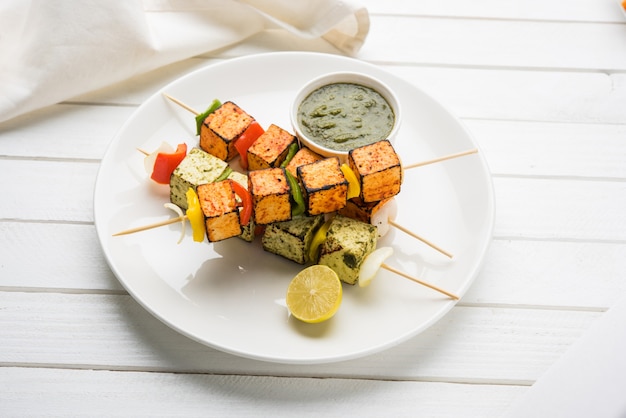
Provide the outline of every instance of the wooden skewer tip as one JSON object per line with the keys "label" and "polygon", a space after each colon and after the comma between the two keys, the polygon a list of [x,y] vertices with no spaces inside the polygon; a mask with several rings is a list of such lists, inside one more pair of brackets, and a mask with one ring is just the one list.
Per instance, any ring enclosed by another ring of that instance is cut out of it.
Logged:
{"label": "wooden skewer tip", "polygon": [[179,100],[173,97],[166,93],[162,94],[168,99],[192,113],[196,116],[200,114],[200,113],[186,104]]}
{"label": "wooden skewer tip", "polygon": [[112,236],[117,236],[126,235],[147,230],[180,222],[187,220],[187,216],[183,215],[182,217],[178,217],[156,222],[154,223],[129,229],[112,234]]}
{"label": "wooden skewer tip", "polygon": [[385,269],[401,276],[422,285],[441,293],[455,300],[459,300],[458,296],[452,293],[424,281],[409,275],[395,268],[383,263],[380,267]]}
{"label": "wooden skewer tip", "polygon": [[390,225],[391,225],[411,236],[415,238],[434,249],[449,258],[453,258],[453,254],[447,251],[435,244],[406,228],[401,225],[390,219],[388,221]]}
{"label": "wooden skewer tip", "polygon": [[423,166],[452,159],[473,154],[478,153],[478,148],[474,148],[468,150],[439,157],[421,162],[416,163],[407,165],[402,167],[405,170]]}

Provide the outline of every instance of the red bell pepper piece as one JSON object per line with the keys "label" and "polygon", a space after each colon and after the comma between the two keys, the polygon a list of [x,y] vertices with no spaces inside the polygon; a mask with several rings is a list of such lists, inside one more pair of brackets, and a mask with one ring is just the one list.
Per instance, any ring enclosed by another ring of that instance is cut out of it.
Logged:
{"label": "red bell pepper piece", "polygon": [[248,190],[236,181],[231,180],[232,187],[237,196],[241,199],[242,207],[240,214],[240,221],[242,226],[246,226],[249,222],[252,215],[253,206],[252,197]]}
{"label": "red bell pepper piece", "polygon": [[171,175],[176,168],[185,157],[187,152],[187,145],[184,143],[178,145],[176,151],[173,153],[158,153],[154,165],[153,171],[150,178],[161,184],[169,184]]}
{"label": "red bell pepper piece", "polygon": [[251,145],[255,142],[258,137],[262,135],[265,131],[257,121],[253,121],[250,125],[244,132],[236,141],[234,145],[241,157],[241,161],[240,162],[243,169],[247,170],[248,168],[247,151]]}

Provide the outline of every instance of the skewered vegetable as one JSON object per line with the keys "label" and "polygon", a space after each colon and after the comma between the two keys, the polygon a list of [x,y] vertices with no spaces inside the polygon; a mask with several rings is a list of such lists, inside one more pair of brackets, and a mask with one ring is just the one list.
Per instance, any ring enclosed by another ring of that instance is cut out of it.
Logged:
{"label": "skewered vegetable", "polygon": [[171,146],[163,142],[159,148],[145,157],[144,161],[144,165],[152,180],[160,184],[169,184],[171,175],[176,168],[185,157],[187,153],[187,145],[184,143],[178,144],[176,150],[173,150]]}
{"label": "skewered vegetable", "polygon": [[238,152],[240,156],[240,163],[243,169],[246,170],[248,169],[248,157],[247,152],[250,147],[265,131],[258,122],[254,121],[250,125],[246,130],[237,140],[234,145]]}

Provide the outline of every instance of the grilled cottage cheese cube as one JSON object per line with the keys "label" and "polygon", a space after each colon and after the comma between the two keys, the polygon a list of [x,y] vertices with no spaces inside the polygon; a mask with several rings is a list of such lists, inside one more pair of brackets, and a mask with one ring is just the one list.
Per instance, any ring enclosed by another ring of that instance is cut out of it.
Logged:
{"label": "grilled cottage cheese cube", "polygon": [[382,140],[377,142],[351,150],[348,157],[349,166],[354,172],[360,182],[361,190],[360,198],[365,203],[378,201],[392,197],[399,193],[402,181],[402,170],[399,158],[391,144],[388,140]]}
{"label": "grilled cottage cheese cube", "polygon": [[218,181],[220,182],[198,185],[197,192],[202,211],[205,217],[206,230],[209,241],[213,242],[222,240],[242,234],[242,229],[240,224],[239,211],[234,190],[231,184],[232,180],[228,180]]}
{"label": "grilled cottage cheese cube", "polygon": [[304,147],[299,149],[288,164],[287,164],[286,168],[294,178],[298,178],[297,169],[299,166],[315,162],[325,158],[320,155],[309,149],[309,148]]}
{"label": "grilled cottage cheese cube", "polygon": [[185,157],[173,172],[170,178],[170,201],[174,204],[186,210],[187,206],[186,192],[191,187],[195,192],[198,185],[214,182],[224,171],[228,165],[227,163],[198,148],[193,148]]}
{"label": "grilled cottage cheese cube", "polygon": [[274,167],[279,167],[286,158],[290,145],[296,142],[296,137],[287,131],[272,123],[268,128],[247,150],[248,170],[255,170]]}
{"label": "grilled cottage cheese cube", "polygon": [[217,109],[213,113],[209,114],[202,124],[200,134],[200,147],[205,151],[225,161],[229,161],[239,154],[234,146],[235,140],[240,137],[255,119],[247,113],[233,102],[228,101],[224,103]]}
{"label": "grilled cottage cheese cube", "polygon": [[344,207],[346,203],[348,186],[348,182],[340,168],[339,158],[331,157],[308,164],[304,165],[297,168],[298,177],[302,186],[303,194],[305,198],[307,214],[311,216],[326,213],[334,212]]}
{"label": "grilled cottage cheese cube", "polygon": [[283,168],[269,168],[248,172],[249,184],[248,189],[252,195],[254,207],[254,219],[256,224],[265,225],[276,222],[291,220],[291,203],[290,201],[291,191]]}
{"label": "grilled cottage cheese cube", "polygon": [[311,242],[316,230],[321,226],[324,221],[323,215],[319,215],[314,217],[301,216],[288,221],[273,223],[267,226],[262,237],[262,243],[264,250],[276,254],[300,264],[304,264],[310,261],[308,255]]}
{"label": "grilled cottage cheese cube", "polygon": [[390,198],[379,201],[367,203],[363,202],[359,197],[356,197],[348,200],[345,207],[341,209],[338,213],[344,216],[367,223],[371,223],[372,216],[392,198]]}
{"label": "grilled cottage cheese cube", "polygon": [[364,259],[376,248],[377,236],[377,231],[376,227],[366,223],[339,215],[337,215],[332,221],[328,230],[326,240],[320,245],[320,254],[318,264],[325,265],[334,270],[338,275],[341,281],[352,285],[357,282],[361,265]]}

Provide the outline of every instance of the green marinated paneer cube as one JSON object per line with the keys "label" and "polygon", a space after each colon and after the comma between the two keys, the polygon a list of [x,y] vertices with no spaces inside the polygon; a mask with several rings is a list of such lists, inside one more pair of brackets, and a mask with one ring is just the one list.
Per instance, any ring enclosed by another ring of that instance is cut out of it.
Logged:
{"label": "green marinated paneer cube", "polygon": [[320,255],[318,263],[329,267],[337,273],[341,281],[352,285],[357,282],[361,265],[364,259],[376,248],[377,236],[377,228],[373,225],[339,215],[336,215],[332,221],[327,233],[326,240],[320,245]]}
{"label": "green marinated paneer cube", "polygon": [[220,176],[228,166],[227,163],[198,148],[193,148],[189,152],[174,171],[170,178],[170,201],[174,204],[186,210],[187,206],[186,192],[190,187],[197,192],[197,186],[213,182],[220,177]]}
{"label": "green marinated paneer cube", "polygon": [[315,231],[321,226],[324,221],[323,215],[318,215],[313,217],[301,216],[288,221],[274,223],[267,226],[263,235],[262,240],[263,248],[267,251],[281,256],[300,264],[305,264],[310,261],[308,257],[309,249]]}

